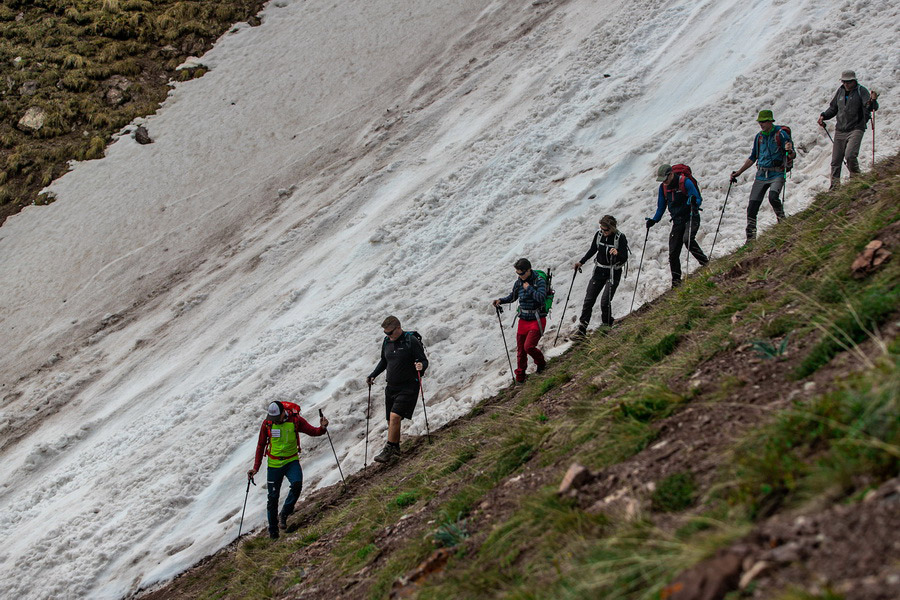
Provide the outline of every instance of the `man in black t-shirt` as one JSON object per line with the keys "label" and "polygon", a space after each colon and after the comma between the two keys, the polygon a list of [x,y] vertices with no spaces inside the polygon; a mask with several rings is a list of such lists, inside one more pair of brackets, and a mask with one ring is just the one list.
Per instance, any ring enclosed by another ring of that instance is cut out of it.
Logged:
{"label": "man in black t-shirt", "polygon": [[382,344],[380,361],[366,380],[368,385],[372,385],[379,374],[386,371],[385,406],[388,423],[388,439],[385,448],[373,459],[377,462],[384,463],[399,455],[400,429],[402,419],[411,419],[417,402],[420,388],[419,378],[428,367],[428,361],[420,338],[416,332],[404,332],[398,318],[390,315],[381,323],[385,337]]}

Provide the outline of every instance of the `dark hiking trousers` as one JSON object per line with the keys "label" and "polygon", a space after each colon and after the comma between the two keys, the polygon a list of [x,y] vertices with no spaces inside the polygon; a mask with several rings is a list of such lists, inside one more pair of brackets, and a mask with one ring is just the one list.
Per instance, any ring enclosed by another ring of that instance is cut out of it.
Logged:
{"label": "dark hiking trousers", "polygon": [[747,220],[746,235],[748,241],[756,238],[757,224],[757,217],[767,190],[768,192],[768,200],[774,211],[778,222],[785,218],[783,205],[780,195],[784,187],[785,180],[783,175],[779,175],[778,177],[766,180],[755,180],[751,189],[750,200],[747,209]]}
{"label": "dark hiking trousers", "polygon": [[299,498],[302,489],[303,475],[299,460],[295,460],[280,467],[267,467],[267,504],[268,530],[271,535],[278,535],[278,505],[281,486],[285,476],[290,483],[290,488],[282,509],[282,514],[288,516],[293,513],[295,505]]}
{"label": "dark hiking trousers", "polygon": [[602,290],[601,303],[601,316],[603,325],[611,326],[613,322],[611,311],[611,302],[620,281],[623,269],[612,269],[613,276],[610,282],[610,268],[606,266],[595,266],[591,279],[588,284],[581,314],[579,319],[581,332],[585,331],[590,321],[595,303]]}
{"label": "dark hiking trousers", "polygon": [[682,273],[682,267],[680,261],[682,246],[686,247],[702,267],[710,261],[696,242],[695,238],[700,226],[700,215],[693,215],[690,220],[684,219],[673,219],[671,231],[669,237],[669,258],[673,288],[681,283]]}

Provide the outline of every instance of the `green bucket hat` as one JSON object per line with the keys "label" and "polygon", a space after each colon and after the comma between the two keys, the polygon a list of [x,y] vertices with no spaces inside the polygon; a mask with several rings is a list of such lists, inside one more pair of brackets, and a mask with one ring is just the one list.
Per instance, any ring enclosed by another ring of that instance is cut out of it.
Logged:
{"label": "green bucket hat", "polygon": [[758,115],[757,122],[771,121],[775,122],[774,121],[774,116],[772,110],[761,110]]}
{"label": "green bucket hat", "polygon": [[667,177],[672,169],[671,165],[663,164],[658,168],[657,173],[657,182],[663,182]]}

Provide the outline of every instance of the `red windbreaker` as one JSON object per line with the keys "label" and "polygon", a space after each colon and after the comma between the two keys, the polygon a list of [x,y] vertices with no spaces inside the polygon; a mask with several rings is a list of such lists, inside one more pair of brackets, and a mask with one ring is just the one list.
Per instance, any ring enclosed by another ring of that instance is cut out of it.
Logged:
{"label": "red windbreaker", "polygon": [[[270,438],[270,427],[273,422],[269,419],[265,419],[262,424],[260,430],[253,469],[258,471],[261,465],[263,457],[267,454]],[[320,436],[326,434],[326,429],[321,427],[314,427],[298,414],[293,414],[289,413],[287,421],[293,422],[297,439],[298,453],[300,449],[299,436],[300,431],[310,436]]]}

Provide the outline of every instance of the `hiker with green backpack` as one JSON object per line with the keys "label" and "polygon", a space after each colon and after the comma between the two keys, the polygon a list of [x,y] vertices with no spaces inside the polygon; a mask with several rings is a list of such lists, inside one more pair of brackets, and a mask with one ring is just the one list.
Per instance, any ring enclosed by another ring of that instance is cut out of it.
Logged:
{"label": "hiker with green backpack", "polygon": [[746,233],[747,241],[755,240],[757,227],[757,216],[767,190],[769,202],[779,222],[785,218],[784,208],[780,195],[785,186],[787,174],[793,166],[793,160],[796,156],[791,138],[790,128],[783,126],[775,126],[773,110],[760,110],[757,119],[761,130],[755,136],[751,153],[742,166],[730,176],[732,184],[736,183],[739,176],[756,162],[757,171],[750,195],[750,199],[747,209],[747,222]]}
{"label": "hiker with green backpack", "polygon": [[611,215],[604,215],[599,222],[599,228],[593,238],[591,246],[581,260],[574,264],[574,268],[577,272],[594,256],[595,263],[591,279],[587,288],[577,331],[574,337],[581,338],[585,336],[597,298],[601,295],[601,315],[602,325],[609,327],[613,325],[611,302],[622,276],[622,270],[629,258],[627,238],[617,230],[617,220]]}
{"label": "hiker with green backpack", "polygon": [[534,271],[528,258],[520,258],[513,264],[517,277],[509,296],[493,300],[493,306],[500,311],[500,304],[508,304],[519,301],[518,326],[516,337],[517,345],[517,367],[514,372],[516,382],[522,383],[526,380],[527,357],[531,356],[540,374],[546,367],[545,358],[537,345],[546,328],[546,319],[552,300],[552,291],[549,284],[549,275],[541,271]]}
{"label": "hiker with green backpack", "polygon": [[382,451],[374,457],[375,462],[384,463],[400,457],[400,443],[401,423],[403,419],[411,419],[421,390],[421,377],[429,365],[420,334],[414,331],[404,331],[398,318],[394,316],[389,316],[381,323],[384,337],[382,342],[380,360],[373,371],[366,379],[368,386],[372,385],[379,374],[386,371],[385,401],[385,412],[388,423],[387,443]]}

